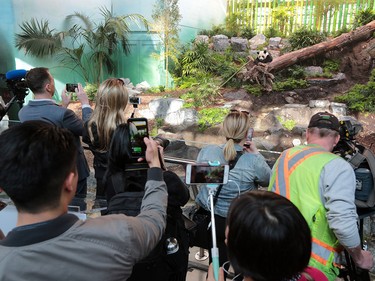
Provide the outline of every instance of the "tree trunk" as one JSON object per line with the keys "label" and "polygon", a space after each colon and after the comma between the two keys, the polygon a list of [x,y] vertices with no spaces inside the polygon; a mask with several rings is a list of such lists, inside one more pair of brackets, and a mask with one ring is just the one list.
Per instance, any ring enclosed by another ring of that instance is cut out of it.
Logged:
{"label": "tree trunk", "polygon": [[315,45],[291,52],[276,58],[272,62],[267,65],[267,71],[274,73],[282,69],[284,69],[295,64],[311,58],[334,50],[338,50],[348,45],[356,43],[360,41],[364,41],[372,37],[373,33],[375,30],[375,21],[373,21],[348,33],[343,34],[335,38],[328,41],[322,42]]}

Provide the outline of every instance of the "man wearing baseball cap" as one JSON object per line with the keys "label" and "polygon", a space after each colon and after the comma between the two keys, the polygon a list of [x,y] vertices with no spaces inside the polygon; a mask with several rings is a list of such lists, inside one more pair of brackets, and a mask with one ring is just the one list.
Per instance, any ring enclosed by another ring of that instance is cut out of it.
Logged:
{"label": "man wearing baseball cap", "polygon": [[341,157],[331,152],[340,139],[339,130],[339,120],[329,112],[319,112],[311,117],[306,133],[307,145],[296,146],[284,151],[274,165],[269,187],[268,189],[286,197],[296,205],[304,216],[311,230],[312,238],[312,251],[309,265],[321,269],[330,281],[336,279],[338,272],[339,256],[344,247],[350,254],[358,267],[369,270],[373,267],[373,258],[370,252],[362,250],[357,224],[357,215],[354,196],[356,180],[353,168]]}

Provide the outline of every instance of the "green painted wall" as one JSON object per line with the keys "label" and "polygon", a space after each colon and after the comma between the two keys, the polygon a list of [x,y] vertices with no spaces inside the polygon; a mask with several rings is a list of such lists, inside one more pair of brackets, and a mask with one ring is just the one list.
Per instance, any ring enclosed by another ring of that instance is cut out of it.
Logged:
{"label": "green painted wall", "polygon": [[[57,30],[63,30],[63,21],[66,16],[75,12],[79,12],[89,16],[93,19],[102,20],[99,10],[100,7],[112,8],[116,15],[139,13],[152,22],[152,11],[154,0],[53,0],[1,0],[0,5],[0,38],[2,42],[0,49],[0,73],[5,73],[10,70],[17,69],[28,69],[38,66],[44,66],[49,67],[56,80],[57,89],[59,93],[66,82],[84,82],[74,72],[62,67],[53,58],[38,59],[25,55],[23,51],[16,50],[14,46],[14,34],[20,31],[19,25],[24,21],[28,21],[32,18],[48,20],[51,27]],[[136,32],[131,35],[130,39],[132,54],[127,57],[123,57],[117,61],[117,67],[116,76],[130,78],[134,85],[145,80],[152,86],[163,85],[165,74],[162,68],[163,63],[152,58],[150,54],[154,52],[159,42],[157,35]],[[224,22],[226,11],[226,0],[180,0],[179,5],[182,16],[180,38],[182,42],[191,41],[199,31]]]}

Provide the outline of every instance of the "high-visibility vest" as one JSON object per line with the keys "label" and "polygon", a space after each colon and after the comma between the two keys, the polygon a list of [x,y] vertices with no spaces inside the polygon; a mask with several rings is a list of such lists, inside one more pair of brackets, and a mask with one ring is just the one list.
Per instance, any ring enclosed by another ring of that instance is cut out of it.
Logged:
{"label": "high-visibility vest", "polygon": [[275,164],[274,172],[270,181],[269,190],[279,194],[287,198],[295,204],[306,220],[311,230],[312,240],[312,251],[309,265],[323,271],[329,280],[333,280],[337,277],[338,271],[335,261],[340,250],[339,243],[333,232],[329,227],[326,217],[326,210],[321,200],[319,186],[320,174],[325,164],[338,157],[337,155],[328,152],[319,146],[312,145],[294,147],[283,152]]}

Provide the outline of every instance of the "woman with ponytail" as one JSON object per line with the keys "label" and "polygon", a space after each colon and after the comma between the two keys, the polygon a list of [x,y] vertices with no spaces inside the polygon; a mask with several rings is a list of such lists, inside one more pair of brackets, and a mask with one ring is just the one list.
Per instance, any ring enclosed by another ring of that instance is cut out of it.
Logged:
{"label": "woman with ponytail", "polygon": [[[237,197],[242,193],[255,189],[261,186],[265,187],[268,186],[271,170],[264,158],[258,151],[254,143],[249,139],[247,139],[247,135],[250,128],[250,120],[247,112],[242,112],[233,110],[225,118],[221,130],[222,135],[226,138],[226,142],[221,145],[209,145],[201,149],[197,159],[197,163],[204,163],[210,161],[218,161],[222,164],[230,164],[229,179],[228,183],[223,185],[217,197],[214,209],[216,226],[217,245],[219,249],[219,259],[220,265],[227,261],[225,241],[225,222],[229,207],[233,199]],[[196,202],[200,208],[198,213],[208,213],[210,210],[210,203],[208,199],[208,186],[202,185],[196,198]],[[207,231],[208,238],[211,242],[211,231]],[[211,248],[211,244],[206,248]]]}

